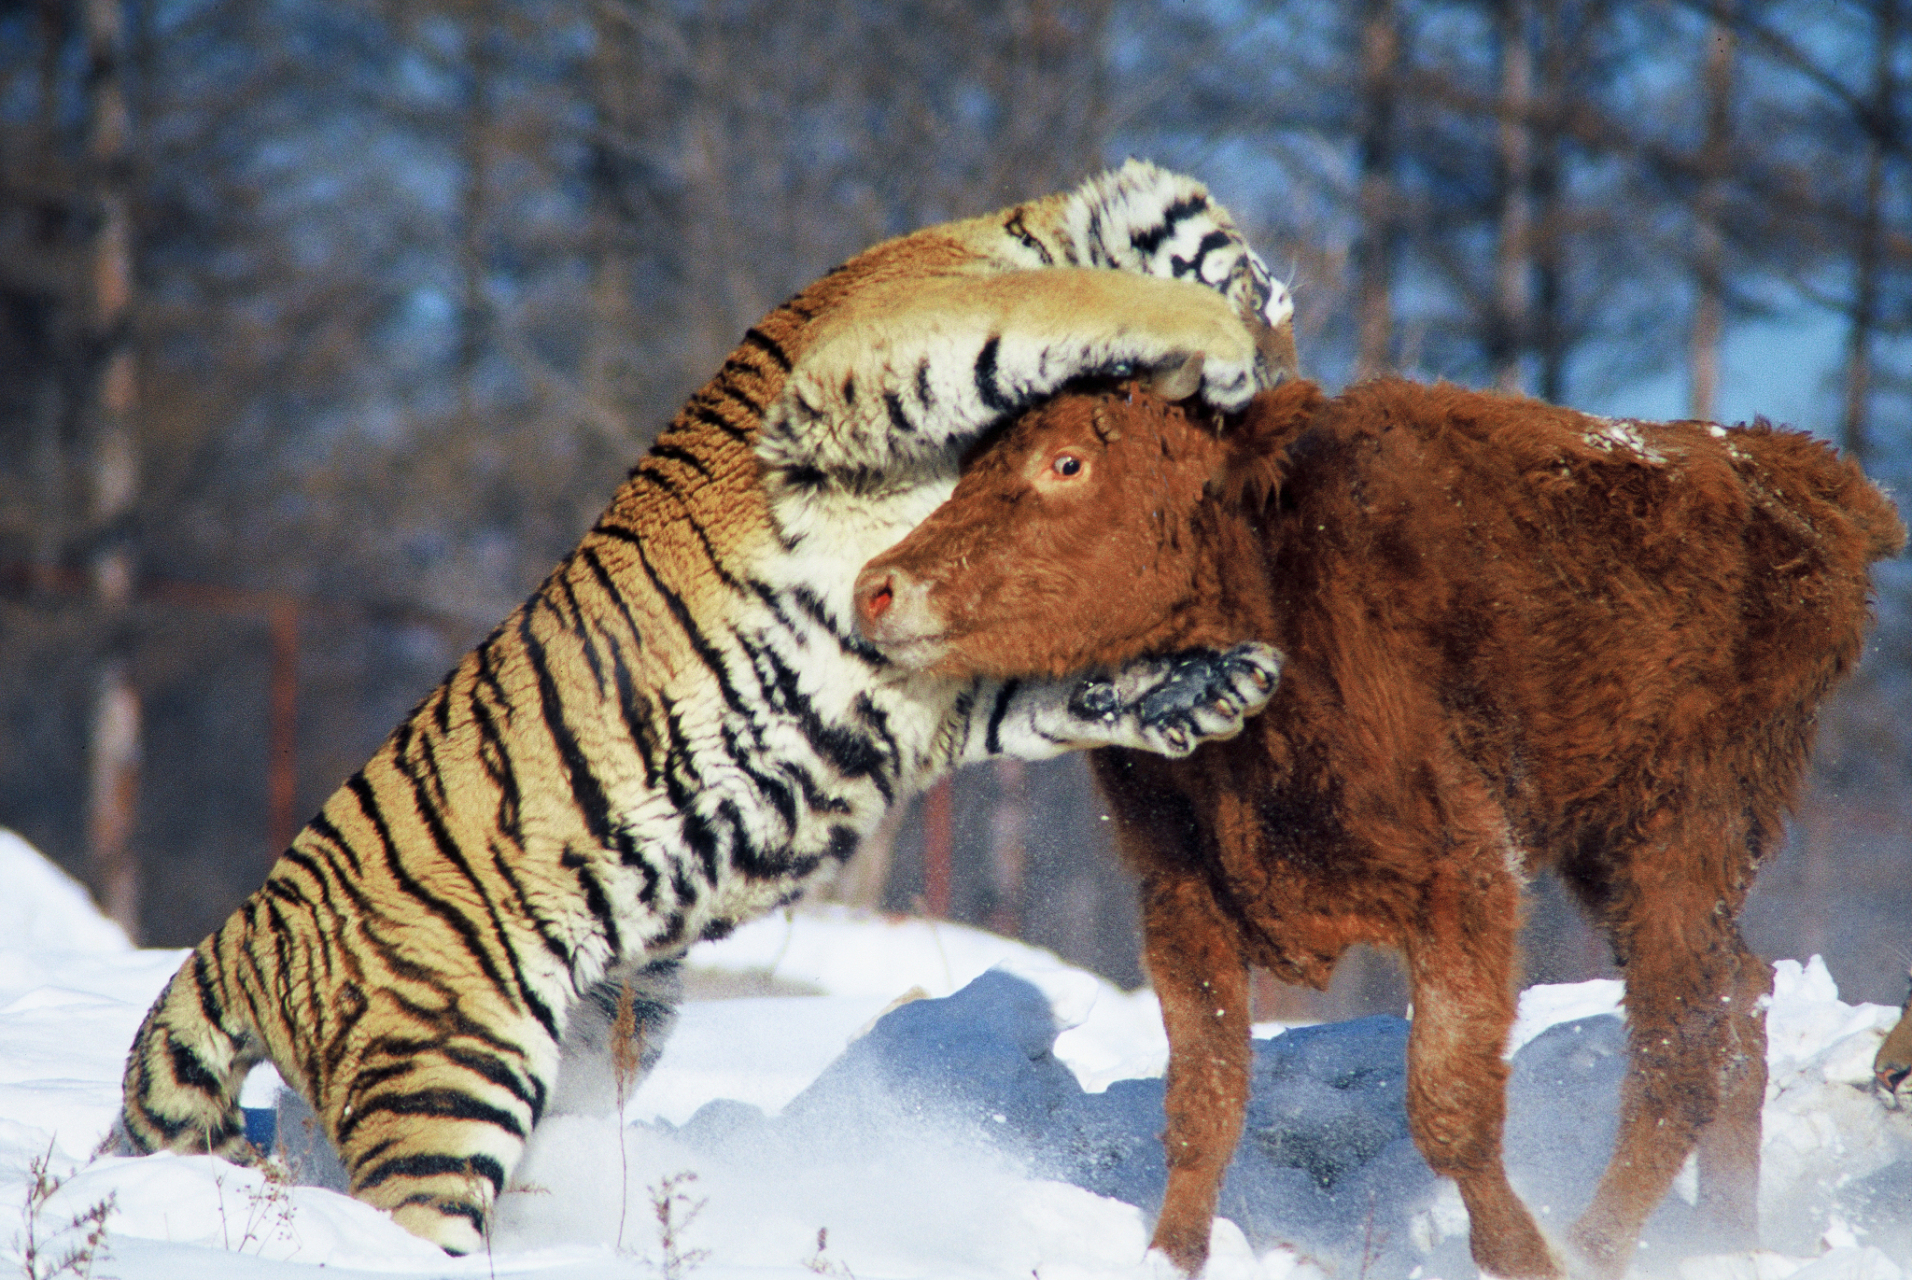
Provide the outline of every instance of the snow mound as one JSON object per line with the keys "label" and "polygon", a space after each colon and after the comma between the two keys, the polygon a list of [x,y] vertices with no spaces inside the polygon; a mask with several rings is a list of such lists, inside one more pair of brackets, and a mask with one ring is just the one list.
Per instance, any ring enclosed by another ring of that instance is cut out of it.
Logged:
{"label": "snow mound", "polygon": [[101,913],[86,889],[16,833],[0,827],[0,885],[7,887],[0,899],[0,950],[64,953],[126,952],[133,948],[122,928]]}
{"label": "snow mound", "polygon": [[[77,1173],[37,1220],[49,1228],[112,1195],[107,1250],[93,1274],[128,1280],[345,1280],[383,1276],[592,1280],[663,1268],[657,1190],[674,1184],[678,1245],[708,1252],[693,1280],[812,1280],[816,1276],[1137,1280],[1152,1274],[1142,1256],[1162,1179],[1162,1040],[1152,996],[1123,992],[1040,951],[961,927],[828,910],[768,920],[691,955],[690,966],[777,973],[827,994],[688,1003],[657,1067],[618,1125],[608,1117],[550,1116],[503,1199],[489,1254],[450,1260],[363,1205],[316,1186],[284,1184],[201,1157],[90,1158],[116,1113],[125,1050],[141,1017],[184,953],[76,948],[72,929],[29,952],[0,931],[0,1270],[16,1260],[32,1160]],[[1385,1018],[1258,1034],[1250,1121],[1215,1229],[1207,1280],[1324,1280],[1324,1276],[1475,1280],[1453,1184],[1434,1178],[1402,1135],[1403,1023]],[[1869,1061],[1897,1010],[1844,1004],[1821,962],[1777,965],[1762,1183],[1764,1251],[1692,1257],[1693,1181],[1684,1176],[1649,1227],[1637,1274],[1659,1280],[1903,1280],[1912,1263],[1912,1110],[1889,1111],[1869,1086]],[[1510,1175],[1554,1232],[1582,1208],[1611,1142],[1626,1036],[1613,983],[1529,990],[1515,1037],[1507,1142]]]}
{"label": "snow mound", "polygon": [[1061,1029],[1054,1051],[1091,1092],[1118,1079],[1160,1074],[1166,1067],[1168,1046],[1153,992],[1125,992],[1099,976],[1068,964],[1050,951],[953,922],[889,916],[830,904],[789,910],[745,924],[723,940],[695,945],[686,956],[686,970],[776,978],[802,984],[830,996],[876,1001],[863,1020],[867,1022],[893,1000],[950,996],[989,969],[1001,969],[1033,984],[1049,1000]]}

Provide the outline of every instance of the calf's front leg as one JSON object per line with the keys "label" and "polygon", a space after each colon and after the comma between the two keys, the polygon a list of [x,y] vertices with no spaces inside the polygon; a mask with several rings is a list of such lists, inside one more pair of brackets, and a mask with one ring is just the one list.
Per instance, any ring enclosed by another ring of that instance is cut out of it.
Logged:
{"label": "calf's front leg", "polygon": [[1093,751],[1089,762],[1117,822],[1117,846],[1139,875],[1145,965],[1159,1000],[1170,1049],[1166,1085],[1164,1146],[1169,1179],[1150,1245],[1185,1275],[1198,1275],[1206,1261],[1220,1186],[1244,1127],[1251,1061],[1248,969],[1234,924],[1218,901],[1205,859],[1213,852],[1203,823],[1176,782],[1186,774],[1157,755],[1118,749]]}
{"label": "calf's front leg", "polygon": [[1163,1137],[1169,1179],[1151,1243],[1185,1274],[1198,1274],[1206,1260],[1220,1186],[1243,1130],[1251,1059],[1248,968],[1203,876],[1185,871],[1147,874],[1142,891],[1145,960],[1159,1001],[1170,1047],[1165,1102],[1167,1125]]}
{"label": "calf's front leg", "polygon": [[1483,849],[1473,867],[1444,861],[1425,890],[1419,919],[1404,943],[1414,1004],[1407,1061],[1407,1114],[1415,1144],[1436,1173],[1456,1180],[1469,1217],[1471,1254],[1483,1273],[1500,1277],[1557,1277],[1563,1272],[1536,1223],[1509,1185],[1502,1156],[1507,1068],[1502,1055],[1515,1015],[1516,929],[1519,917],[1518,886],[1504,868],[1492,868],[1497,852]]}

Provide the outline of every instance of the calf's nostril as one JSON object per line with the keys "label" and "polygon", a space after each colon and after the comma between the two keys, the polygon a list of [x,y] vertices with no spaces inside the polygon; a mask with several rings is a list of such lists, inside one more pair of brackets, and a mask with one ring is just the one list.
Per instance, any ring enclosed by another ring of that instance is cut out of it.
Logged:
{"label": "calf's nostril", "polygon": [[895,599],[895,585],[893,574],[883,573],[879,576],[867,575],[860,579],[855,586],[855,596],[858,612],[865,623],[874,623],[889,611]]}

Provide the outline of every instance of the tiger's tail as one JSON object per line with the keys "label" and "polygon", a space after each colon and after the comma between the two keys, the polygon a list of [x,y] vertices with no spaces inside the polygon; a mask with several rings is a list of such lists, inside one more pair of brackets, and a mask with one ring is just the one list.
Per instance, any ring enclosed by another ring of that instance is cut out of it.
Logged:
{"label": "tiger's tail", "polygon": [[224,984],[213,954],[218,934],[206,940],[172,978],[143,1021],[127,1060],[123,1084],[123,1108],[111,1144],[126,1154],[144,1154],[162,1150],[216,1155],[241,1164],[253,1164],[260,1156],[246,1136],[239,1096],[247,1072],[265,1056],[262,1041],[240,1003],[224,998]]}

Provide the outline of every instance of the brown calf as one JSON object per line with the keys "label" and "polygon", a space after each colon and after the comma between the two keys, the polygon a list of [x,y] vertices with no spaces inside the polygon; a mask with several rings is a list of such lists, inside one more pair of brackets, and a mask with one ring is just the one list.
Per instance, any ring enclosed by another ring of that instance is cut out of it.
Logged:
{"label": "brown calf", "polygon": [[1769,967],[1747,949],[1734,923],[1760,856],[1777,844],[1809,750],[1815,704],[1860,654],[1872,560],[1897,551],[1905,536],[1893,509],[1852,464],[1806,436],[1770,429],[1613,422],[1519,398],[1381,380],[1330,399],[1306,382],[1263,394],[1241,419],[1218,424],[1135,390],[1065,396],[1018,422],[968,466],[950,501],[864,571],[857,593],[865,635],[906,663],[952,674],[1035,675],[1257,637],[1287,654],[1277,696],[1240,736],[1177,760],[1124,751],[1098,751],[1093,762],[1142,883],[1146,955],[1172,1045],[1167,1086],[1169,1184],[1152,1243],[1189,1274],[1204,1263],[1218,1185],[1242,1128],[1249,1059],[1248,966],[1319,987],[1350,943],[1390,944],[1404,951],[1414,999],[1406,1102],[1416,1143],[1435,1170],[1459,1182],[1478,1266],[1501,1277],[1557,1276],[1563,1265],[1508,1185],[1500,1153],[1523,878],[1541,867],[1558,873],[1611,944],[1626,977],[1631,1055],[1617,1147],[1592,1203],[1570,1232],[1568,1257],[1603,1277],[1625,1272],[1642,1223],[1697,1146],[1703,1208],[1727,1248],[1753,1242]]}

